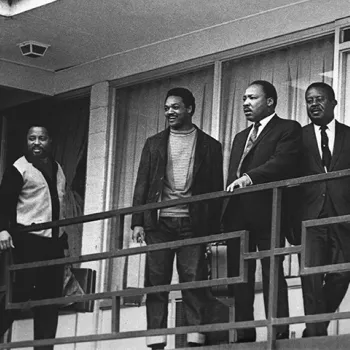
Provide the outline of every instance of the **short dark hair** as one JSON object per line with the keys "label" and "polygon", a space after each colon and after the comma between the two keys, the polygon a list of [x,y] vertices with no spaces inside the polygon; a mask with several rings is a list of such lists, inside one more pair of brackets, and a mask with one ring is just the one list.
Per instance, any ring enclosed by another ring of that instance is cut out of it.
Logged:
{"label": "short dark hair", "polygon": [[248,86],[255,85],[260,85],[262,88],[267,99],[268,98],[272,98],[274,101],[274,102],[273,106],[276,107],[277,103],[277,92],[273,84],[267,81],[263,80],[256,80],[249,84],[251,85]]}
{"label": "short dark hair", "polygon": [[311,84],[310,84],[306,90],[305,94],[305,98],[308,91],[313,88],[318,88],[322,89],[326,92],[328,99],[332,101],[335,100],[335,94],[333,89],[329,84],[322,82],[315,82]]}
{"label": "short dark hair", "polygon": [[31,122],[27,128],[26,135],[28,135],[28,133],[31,128],[38,127],[46,129],[48,135],[51,140],[52,138],[52,129],[48,123],[42,122],[38,121],[40,122]]}
{"label": "short dark hair", "polygon": [[192,110],[191,115],[193,115],[195,111],[196,106],[195,103],[195,99],[191,91],[185,88],[181,87],[177,87],[169,90],[167,93],[165,100],[166,101],[169,96],[176,96],[181,97],[184,104],[187,109],[190,106],[192,106]]}

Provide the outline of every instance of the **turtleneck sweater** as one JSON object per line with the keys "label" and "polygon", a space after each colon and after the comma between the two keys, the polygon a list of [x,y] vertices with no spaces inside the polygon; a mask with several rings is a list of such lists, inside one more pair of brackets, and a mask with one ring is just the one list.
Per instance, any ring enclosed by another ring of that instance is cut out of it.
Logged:
{"label": "turtleneck sweater", "polygon": [[[168,158],[161,200],[164,201],[189,197],[192,195],[191,189],[193,177],[193,170],[195,151],[197,136],[197,130],[193,127],[191,130],[182,131],[170,130],[168,145]],[[188,205],[183,205],[174,207],[162,209],[160,212],[160,216],[167,217],[185,217],[189,216]]]}

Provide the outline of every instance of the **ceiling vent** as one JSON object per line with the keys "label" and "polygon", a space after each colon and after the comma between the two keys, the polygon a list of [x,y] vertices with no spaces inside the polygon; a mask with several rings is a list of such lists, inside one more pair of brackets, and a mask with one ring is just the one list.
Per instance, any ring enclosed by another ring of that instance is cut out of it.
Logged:
{"label": "ceiling vent", "polygon": [[33,58],[43,57],[45,54],[47,50],[50,45],[45,44],[34,41],[28,41],[18,44],[18,45],[20,49],[23,56],[25,56]]}

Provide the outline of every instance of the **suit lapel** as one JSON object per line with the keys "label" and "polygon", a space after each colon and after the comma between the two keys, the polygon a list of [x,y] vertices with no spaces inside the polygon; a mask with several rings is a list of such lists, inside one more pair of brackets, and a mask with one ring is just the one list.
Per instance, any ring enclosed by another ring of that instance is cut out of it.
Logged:
{"label": "suit lapel", "polygon": [[160,136],[159,139],[158,149],[158,153],[164,164],[166,163],[167,157],[168,146],[168,142],[170,130],[169,128],[165,130],[164,131]]}
{"label": "suit lapel", "polygon": [[335,129],[335,136],[334,147],[331,161],[330,168],[329,170],[332,171],[338,159],[341,152],[343,146],[344,136],[344,130],[341,125],[336,120]]}
{"label": "suit lapel", "polygon": [[257,146],[261,141],[273,128],[277,122],[279,117],[276,114],[266,125],[254,143],[250,150],[247,154],[248,154],[257,147]]}
{"label": "suit lapel", "polygon": [[197,131],[197,139],[195,153],[195,157],[193,171],[193,177],[194,179],[204,159],[207,152],[208,144],[205,139],[204,137],[204,133],[196,127]]}
{"label": "suit lapel", "polygon": [[247,141],[248,137],[250,132],[253,127],[253,125],[252,125],[246,129],[242,132],[241,136],[237,141],[235,147],[235,153],[237,156],[238,162],[238,164],[243,154]]}
{"label": "suit lapel", "polygon": [[314,125],[311,122],[305,129],[305,136],[304,141],[306,148],[312,155],[315,159],[317,164],[322,171],[324,172],[324,168],[322,162],[321,156],[319,150],[316,137]]}
{"label": "suit lapel", "polygon": [[253,126],[250,126],[237,135],[234,141],[233,145],[234,149],[231,150],[229,168],[227,181],[227,185],[231,184],[237,177],[236,175],[239,164],[244,151],[245,145],[250,131],[252,127]]}

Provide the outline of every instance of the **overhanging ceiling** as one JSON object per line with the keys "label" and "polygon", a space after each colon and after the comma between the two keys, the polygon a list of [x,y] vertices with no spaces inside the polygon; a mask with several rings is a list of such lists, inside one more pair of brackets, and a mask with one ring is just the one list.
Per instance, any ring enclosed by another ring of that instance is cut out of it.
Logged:
{"label": "overhanging ceiling", "polygon": [[[0,60],[39,68],[44,70],[57,71],[89,62],[172,38],[182,36],[192,32],[219,25],[226,22],[235,21],[280,7],[296,3],[301,3],[307,1],[275,0],[253,0],[246,2],[239,0],[180,0],[176,1],[164,0],[60,0],[44,6],[14,16],[10,18],[0,17]],[[51,45],[44,58],[30,58],[22,56],[17,44],[29,40],[33,40]],[[169,55],[176,51],[176,47],[169,46]]]}

